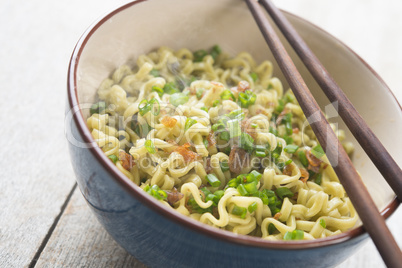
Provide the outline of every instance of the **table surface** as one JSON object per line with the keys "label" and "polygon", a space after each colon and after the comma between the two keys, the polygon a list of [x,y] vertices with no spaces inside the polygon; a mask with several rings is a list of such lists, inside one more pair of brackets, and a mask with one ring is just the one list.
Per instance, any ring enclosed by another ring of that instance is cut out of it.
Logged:
{"label": "table surface", "polygon": [[[127,1],[83,0],[57,1],[45,0],[2,0],[0,12],[0,83],[1,130],[0,147],[3,152],[0,157],[0,267],[56,267],[60,266],[75,267],[144,267],[141,263],[129,255],[109,236],[92,215],[75,183],[64,134],[64,109],[66,98],[66,75],[69,58],[79,37],[90,24],[100,16]],[[331,1],[327,0],[276,0],[277,5],[318,25],[337,37],[348,45],[371,65],[384,79],[398,99],[402,102],[402,92],[400,76],[402,72],[402,1],[346,0]],[[371,240],[339,267],[385,267]],[[400,208],[387,222],[398,243],[402,246],[402,209]]]}

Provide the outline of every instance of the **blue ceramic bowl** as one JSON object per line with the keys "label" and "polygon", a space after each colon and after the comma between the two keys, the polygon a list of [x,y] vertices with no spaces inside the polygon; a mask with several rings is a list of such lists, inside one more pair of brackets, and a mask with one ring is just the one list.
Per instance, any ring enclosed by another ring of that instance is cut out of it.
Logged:
{"label": "blue ceramic bowl", "polygon": [[[86,124],[90,106],[94,101],[99,84],[118,66],[131,61],[141,54],[146,53],[162,45],[176,49],[184,47],[194,50],[218,44],[227,52],[234,54],[244,50],[249,52],[258,60],[273,59],[255,23],[243,1],[221,0],[188,1],[184,0],[149,0],[130,3],[121,7],[102,18],[88,29],[80,39],[72,55],[68,75],[68,100],[66,118],[66,130],[72,162],[80,190],[96,217],[115,240],[131,254],[146,265],[158,267],[330,267],[339,264],[352,254],[368,237],[361,226],[339,235],[328,238],[311,241],[268,241],[258,238],[234,234],[205,225],[183,216],[157,202],[128,179],[111,163],[94,141]],[[334,77],[362,115],[397,161],[401,163],[401,144],[391,144],[392,140],[398,140],[398,133],[402,133],[402,117],[401,108],[385,84],[371,68],[341,42],[315,26],[296,16],[286,13],[286,15]],[[356,165],[377,205],[385,217],[389,217],[399,206],[394,194],[356,143]],[[324,107],[328,102],[298,59],[292,54],[296,64],[319,103]],[[275,76],[285,81],[275,62]],[[381,116],[394,120],[378,120],[378,112],[381,108]],[[338,117],[333,119],[345,128]],[[365,99],[360,98],[364,93]]]}

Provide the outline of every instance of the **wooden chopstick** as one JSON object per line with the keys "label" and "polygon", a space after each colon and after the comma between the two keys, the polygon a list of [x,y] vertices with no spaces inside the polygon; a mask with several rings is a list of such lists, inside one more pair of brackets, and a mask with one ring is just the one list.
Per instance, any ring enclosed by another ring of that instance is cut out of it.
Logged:
{"label": "wooden chopstick", "polygon": [[402,201],[402,171],[389,153],[363,119],[338,85],[315,55],[286,18],[269,0],[260,0],[262,4],[283,34],[299,56],[305,65],[331,102],[338,102],[339,113],[340,115],[351,132],[396,194],[399,200]]}
{"label": "wooden chopstick", "polygon": [[348,156],[336,136],[318,105],[282,44],[276,33],[258,4],[255,0],[245,0],[258,25],[267,43],[294,93],[314,132],[318,140],[324,149],[328,158],[345,190],[352,202],[366,230],[370,235],[378,249],[386,265],[390,267],[398,267],[402,262],[402,254],[391,233],[385,223],[385,221],[377,209],[366,188]]}

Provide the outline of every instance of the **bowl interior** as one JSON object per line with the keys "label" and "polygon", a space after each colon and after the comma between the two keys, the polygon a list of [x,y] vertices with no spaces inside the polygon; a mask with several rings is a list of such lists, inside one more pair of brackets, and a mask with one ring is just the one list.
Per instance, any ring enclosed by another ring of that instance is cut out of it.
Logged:
{"label": "bowl interior", "polygon": [[[138,1],[114,12],[102,19],[84,40],[83,48],[76,61],[78,63],[76,76],[77,94],[81,108],[94,101],[97,89],[104,78],[108,77],[113,70],[123,64],[135,64],[135,59],[140,55],[151,51],[161,46],[166,46],[176,49],[185,47],[194,50],[210,47],[218,43],[224,50],[233,55],[243,51],[249,51],[258,62],[269,58],[274,64],[274,75],[280,78],[286,90],[288,86],[282,74],[251,15],[243,1],[223,0],[218,1],[212,0],[196,1],[174,0],[167,1],[159,0]],[[397,154],[402,148],[402,143],[396,143],[402,130],[402,113],[399,105],[387,87],[365,63],[342,43],[317,27],[296,16],[286,13],[288,18],[335,79],[381,141],[398,163],[402,163],[402,154]],[[346,131],[348,139],[356,145],[353,161],[373,197],[378,208],[382,211],[396,196],[347,129],[338,115],[329,120]],[[327,111],[329,102],[311,76],[284,39],[282,39],[287,49],[319,104]],[[88,115],[88,109],[83,109],[84,117]]]}

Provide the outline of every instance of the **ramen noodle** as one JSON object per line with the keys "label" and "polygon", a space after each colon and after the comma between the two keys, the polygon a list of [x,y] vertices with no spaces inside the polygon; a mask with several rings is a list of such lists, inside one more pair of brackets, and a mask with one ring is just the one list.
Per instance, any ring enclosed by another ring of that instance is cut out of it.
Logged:
{"label": "ramen noodle", "polygon": [[[291,90],[284,91],[280,80],[272,76],[273,68],[269,60],[258,64],[249,53],[243,52],[234,57],[222,52],[218,45],[208,50],[200,50],[193,52],[187,49],[174,50],[164,47],[137,58],[137,65],[133,68],[123,64],[102,82],[98,91],[99,102],[93,105],[87,123],[97,144],[122,173],[149,194],[168,207],[197,221],[238,234],[255,236],[270,240],[293,240],[322,238],[343,232],[354,226],[358,217],[351,203],[319,144]],[[353,152],[353,145],[344,142],[345,133],[332,126],[348,153]]]}

